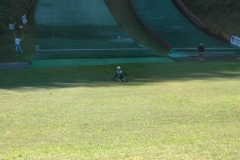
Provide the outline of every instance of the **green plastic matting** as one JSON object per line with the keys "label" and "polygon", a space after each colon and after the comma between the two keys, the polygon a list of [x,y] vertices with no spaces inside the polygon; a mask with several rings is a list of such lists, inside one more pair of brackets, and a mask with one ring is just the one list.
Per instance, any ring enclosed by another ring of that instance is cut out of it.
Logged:
{"label": "green plastic matting", "polygon": [[174,61],[166,57],[148,57],[146,58],[113,58],[95,59],[58,59],[40,60],[36,60],[32,61],[31,69],[32,68],[37,68],[56,67],[66,67],[81,66],[100,65],[107,65],[114,64],[118,65],[122,64],[141,63],[163,63],[174,62]]}
{"label": "green plastic matting", "polygon": [[103,0],[38,0],[35,17],[37,25],[36,43],[36,51],[33,60],[66,59],[85,59],[108,58],[130,58],[153,57],[160,57],[159,54],[153,52],[135,41],[115,22]]}
{"label": "green plastic matting", "polygon": [[[213,53],[217,53],[221,52],[225,54],[232,54],[235,50],[230,44],[226,43],[211,36],[205,33],[198,28],[184,15],[179,10],[172,0],[132,0],[134,6],[140,18],[145,24],[147,27],[157,34],[166,41],[171,44],[174,50],[178,52],[197,52],[197,48],[201,42],[205,47],[208,51]],[[180,55],[187,56],[184,54],[179,54],[176,56],[182,56]]]}

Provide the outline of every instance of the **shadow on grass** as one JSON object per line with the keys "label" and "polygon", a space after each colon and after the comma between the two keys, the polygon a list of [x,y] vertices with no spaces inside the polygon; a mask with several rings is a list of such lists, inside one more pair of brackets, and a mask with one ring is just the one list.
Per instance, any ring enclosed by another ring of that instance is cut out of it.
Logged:
{"label": "shadow on grass", "polygon": [[195,80],[202,80],[211,81],[221,80],[238,79],[240,80],[240,66],[238,62],[207,62],[202,64],[197,62],[184,62],[180,63],[162,63],[140,64],[126,64],[122,66],[123,70],[129,75],[127,83],[120,83],[115,79],[113,79],[116,69],[116,65],[98,66],[86,66],[66,68],[57,68],[35,69],[10,70],[6,71],[0,71],[0,89],[17,89],[26,90],[36,88],[54,88],[77,87],[112,87],[121,85],[126,86],[136,86],[145,85],[151,83],[159,82],[160,83],[172,81],[172,82],[179,81],[185,82]]}

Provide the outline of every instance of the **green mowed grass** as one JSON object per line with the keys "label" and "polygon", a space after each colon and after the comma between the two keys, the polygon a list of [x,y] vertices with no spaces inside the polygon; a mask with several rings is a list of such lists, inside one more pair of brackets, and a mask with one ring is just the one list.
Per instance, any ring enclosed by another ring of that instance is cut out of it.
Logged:
{"label": "green mowed grass", "polygon": [[239,138],[240,132],[240,96],[239,92],[240,84],[240,67],[238,62],[207,62],[203,64],[196,62],[184,62],[180,63],[126,64],[122,66],[123,70],[130,75],[127,83],[120,83],[113,79],[116,65],[100,66],[86,66],[70,68],[58,68],[0,71],[0,98],[1,104],[0,111],[0,159],[152,159],[240,159],[240,142]]}

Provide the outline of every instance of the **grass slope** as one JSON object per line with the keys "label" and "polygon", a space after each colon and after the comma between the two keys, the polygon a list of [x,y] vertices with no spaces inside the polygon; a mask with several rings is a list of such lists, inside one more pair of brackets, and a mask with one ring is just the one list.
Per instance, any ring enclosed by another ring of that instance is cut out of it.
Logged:
{"label": "grass slope", "polygon": [[116,66],[90,66],[70,68],[0,71],[0,99],[1,103],[0,112],[0,159],[133,159],[231,159],[236,160],[240,158],[240,142],[239,138],[240,130],[240,109],[239,104],[240,68],[237,62],[187,63],[178,63],[127,64],[122,68],[130,75],[128,83],[120,83],[112,79]]}
{"label": "grass slope", "polygon": [[[1,1],[0,6],[0,22],[1,20],[0,29],[0,63],[3,62],[17,62],[22,61],[29,62],[34,53],[34,43],[35,41],[34,36],[35,38],[34,31],[35,27],[34,12],[34,4],[32,4],[33,0],[6,1],[6,0],[5,1]],[[20,54],[16,54],[15,47],[14,43],[15,35],[19,36],[20,39],[22,39],[21,45],[23,49],[24,53]],[[21,30],[17,27],[22,25],[22,15],[26,13],[27,13],[27,17],[28,23],[27,23],[23,26],[24,30],[24,34],[23,36]],[[8,25],[12,23],[16,23],[16,31],[9,31]]]}
{"label": "grass slope", "polygon": [[[5,34],[0,36],[1,39],[2,37],[2,42],[0,42],[0,50],[1,48],[0,57],[0,63],[3,62],[22,62],[22,61],[26,62],[30,62],[32,57],[34,53],[35,47],[35,34],[33,31],[29,31],[29,32],[22,34],[22,32],[11,32],[5,33]],[[14,43],[15,35],[19,36],[20,39],[22,39],[21,44],[21,48],[22,48],[24,52],[22,53],[18,53],[17,55]]]}
{"label": "grass slope", "polygon": [[238,0],[214,0],[210,1],[208,0],[200,0],[196,1],[188,0],[183,0],[193,13],[197,15],[197,16],[208,24],[219,29],[228,33],[240,36],[240,29],[239,31],[240,24],[239,20],[240,18],[240,1]]}
{"label": "grass slope", "polygon": [[185,62],[181,63],[124,64],[123,69],[130,75],[128,83],[119,83],[112,79],[116,65],[100,66],[86,66],[71,68],[58,68],[0,71],[0,99],[1,103],[0,112],[0,159],[134,159],[204,159],[240,159],[240,142],[239,138],[240,132],[240,109],[239,105],[240,69],[238,62],[208,62],[203,64],[196,62]]}

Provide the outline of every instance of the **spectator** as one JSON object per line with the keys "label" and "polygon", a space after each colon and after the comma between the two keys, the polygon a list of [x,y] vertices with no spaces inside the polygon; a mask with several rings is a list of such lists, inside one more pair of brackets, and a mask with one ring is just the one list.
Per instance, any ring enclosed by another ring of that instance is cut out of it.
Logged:
{"label": "spectator", "polygon": [[200,46],[198,48],[199,56],[199,60],[202,64],[203,62],[203,57],[204,57],[203,53],[205,50],[205,49],[202,42],[201,44],[200,42]]}
{"label": "spectator", "polygon": [[23,52],[23,50],[21,48],[20,41],[21,41],[19,37],[17,36],[15,39],[16,53],[18,53],[18,51]]}

